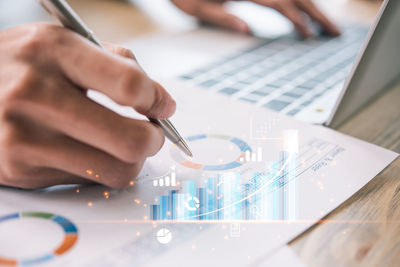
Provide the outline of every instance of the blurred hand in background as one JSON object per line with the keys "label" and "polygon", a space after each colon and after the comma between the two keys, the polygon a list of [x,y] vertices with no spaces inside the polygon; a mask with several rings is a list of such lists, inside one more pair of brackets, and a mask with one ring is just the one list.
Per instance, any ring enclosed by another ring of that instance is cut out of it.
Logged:
{"label": "blurred hand in background", "polygon": [[[311,0],[248,0],[262,6],[263,6],[275,9],[290,20],[301,35],[306,38],[312,35],[307,23],[306,16],[310,17],[314,21],[320,24],[325,34],[336,36],[340,34],[339,29],[319,10]],[[244,33],[249,33],[250,31],[249,27],[246,22],[234,15],[227,12],[224,7],[225,0],[171,0],[176,6],[188,14],[196,17],[202,21]]]}

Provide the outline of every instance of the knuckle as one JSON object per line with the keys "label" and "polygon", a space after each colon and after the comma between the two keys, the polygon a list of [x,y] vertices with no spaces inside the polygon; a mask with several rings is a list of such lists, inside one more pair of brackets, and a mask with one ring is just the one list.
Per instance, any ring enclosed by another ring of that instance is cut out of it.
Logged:
{"label": "knuckle", "polygon": [[150,147],[153,140],[156,140],[156,132],[154,128],[155,127],[148,123],[143,123],[139,129],[138,130],[140,142],[135,142],[136,148],[137,153],[143,158],[145,158],[149,153],[149,147]]}
{"label": "knuckle", "polygon": [[21,138],[21,132],[15,124],[11,122],[7,122],[9,123],[3,123],[3,125],[2,129],[0,133],[0,145],[1,157],[6,160],[17,158],[17,156],[24,153],[23,149],[24,145],[23,138]]}
{"label": "knuckle", "polygon": [[153,101],[153,102],[149,110],[155,110],[160,107],[162,106],[165,101],[165,98],[161,90],[155,90]]}
{"label": "knuckle", "polygon": [[[2,124],[2,127],[7,127],[7,125],[5,124],[12,122],[17,111],[19,107],[14,101],[10,99],[9,101],[4,101],[0,106],[0,120]],[[12,97],[8,97],[6,98],[10,98]]]}
{"label": "knuckle", "polygon": [[[285,5],[283,4],[287,4],[288,1],[272,0],[270,1],[269,1],[268,5],[269,7],[279,11],[281,11],[283,6]],[[286,2],[287,3],[282,3],[282,2]]]}
{"label": "knuckle", "polygon": [[55,44],[60,37],[62,32],[61,27],[51,24],[38,23],[34,24],[26,25],[24,36],[22,39],[18,48],[19,53],[22,57],[26,57],[30,58],[38,55],[38,51],[42,51],[43,49],[48,48]]}
{"label": "knuckle", "polygon": [[118,92],[119,98],[122,104],[132,105],[132,102],[136,101],[140,94],[139,93],[140,88],[143,83],[143,75],[138,71],[136,71],[132,68],[126,68],[121,74],[119,78],[120,84]]}
{"label": "knuckle", "polygon": [[144,123],[135,128],[135,132],[130,134],[128,132],[121,140],[121,147],[124,148],[120,150],[122,154],[122,158],[125,162],[130,163],[134,163],[144,159],[151,154],[151,150],[152,142],[158,138],[160,138],[152,125],[148,123]]}
{"label": "knuckle", "polygon": [[26,147],[19,137],[19,132],[16,132],[15,127],[7,127],[6,130],[2,129],[0,136],[0,150],[1,166],[2,180],[6,183],[10,185],[19,185],[24,176],[24,170],[20,166],[18,158],[26,152]]}
{"label": "knuckle", "polygon": [[8,160],[10,161],[5,161],[3,162],[1,167],[2,171],[2,182],[8,185],[12,186],[23,187],[24,181],[23,177],[23,173],[15,160]]}
{"label": "knuckle", "polygon": [[37,90],[41,87],[36,85],[40,82],[38,81],[36,70],[31,66],[19,67],[19,71],[14,78],[9,84],[1,93],[1,101],[0,110],[3,112],[12,111],[19,106],[21,100],[29,98],[30,95],[34,94],[38,94]]}
{"label": "knuckle", "polygon": [[115,174],[114,174],[112,179],[109,179],[109,184],[112,188],[121,189],[128,187],[133,179],[136,178],[140,171],[142,166],[142,163],[137,163],[133,164],[125,163],[121,162],[117,167],[114,167],[114,170]]}
{"label": "knuckle", "polygon": [[132,140],[132,138],[127,138],[125,142],[125,149],[121,152],[123,153],[122,158],[125,162],[130,163],[134,163],[141,159],[146,158],[145,153],[147,148],[146,146],[147,142],[145,139],[137,140],[138,139]]}

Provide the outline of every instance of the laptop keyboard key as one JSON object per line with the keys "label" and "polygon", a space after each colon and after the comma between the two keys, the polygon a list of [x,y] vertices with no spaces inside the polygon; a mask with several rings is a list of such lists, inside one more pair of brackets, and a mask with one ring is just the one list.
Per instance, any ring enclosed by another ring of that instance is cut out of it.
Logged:
{"label": "laptop keyboard key", "polygon": [[279,89],[275,87],[265,86],[263,87],[262,87],[256,90],[257,91],[258,91],[269,94],[277,90],[279,90]]}
{"label": "laptop keyboard key", "polygon": [[211,80],[207,80],[200,83],[199,86],[206,88],[209,88],[217,84],[218,83],[220,82],[218,80],[210,79]]}
{"label": "laptop keyboard key", "polygon": [[300,110],[301,109],[296,108],[294,109],[293,109],[286,113],[288,115],[293,116],[297,114]]}
{"label": "laptop keyboard key", "polygon": [[286,92],[284,93],[283,94],[283,95],[291,98],[298,98],[302,96],[303,95],[291,92]]}
{"label": "laptop keyboard key", "polygon": [[183,75],[178,78],[185,80],[190,80],[194,79],[194,77],[190,75]]}
{"label": "laptop keyboard key", "polygon": [[314,81],[309,80],[300,85],[298,87],[308,90],[314,89],[319,83]]}
{"label": "laptop keyboard key", "polygon": [[307,93],[308,92],[310,91],[308,91],[303,89],[297,88],[295,88],[290,91],[289,92],[293,94],[299,95],[299,97],[300,97]]}
{"label": "laptop keyboard key", "polygon": [[290,104],[290,102],[288,102],[277,100],[273,100],[269,102],[265,104],[264,103],[264,107],[277,111],[280,111]]}
{"label": "laptop keyboard key", "polygon": [[230,87],[226,87],[226,88],[220,90],[220,91],[218,92],[223,93],[227,95],[232,95],[239,91],[239,89],[234,88]]}
{"label": "laptop keyboard key", "polygon": [[240,81],[240,82],[250,84],[252,84],[256,82],[262,78],[258,76],[251,76],[245,79],[241,80]]}
{"label": "laptop keyboard key", "polygon": [[313,98],[312,100],[308,100],[302,103],[301,106],[304,107],[308,106],[309,105],[313,102]]}
{"label": "laptop keyboard key", "polygon": [[231,86],[235,87],[233,88],[238,88],[242,89],[248,86],[249,84],[245,82],[239,81]]}
{"label": "laptop keyboard key", "polygon": [[261,96],[262,97],[267,95],[270,93],[266,92],[257,90],[253,91],[250,93],[253,95]]}

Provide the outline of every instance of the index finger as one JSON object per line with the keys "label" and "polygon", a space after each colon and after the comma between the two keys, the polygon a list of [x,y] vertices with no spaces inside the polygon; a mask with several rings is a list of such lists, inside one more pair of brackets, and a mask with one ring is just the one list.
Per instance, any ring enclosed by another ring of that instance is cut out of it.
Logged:
{"label": "index finger", "polygon": [[307,24],[305,20],[304,15],[298,8],[291,0],[285,1],[278,1],[258,0],[252,0],[252,2],[275,9],[283,15],[292,22],[297,31],[303,36],[307,38],[311,36],[312,35],[308,28]]}
{"label": "index finger", "polygon": [[70,31],[61,28],[56,45],[53,49],[55,59],[65,75],[76,84],[82,87],[99,91],[107,95],[119,104],[132,107],[137,111],[149,117],[153,118],[164,119],[169,117],[175,112],[175,102],[163,87],[153,82],[139,66],[135,60],[129,59],[103,50],[82,37]]}
{"label": "index finger", "polygon": [[340,35],[340,31],[337,26],[322,13],[315,5],[312,1],[308,0],[297,0],[295,2],[298,7],[315,21],[321,24],[321,25],[326,33],[331,35],[336,36]]}

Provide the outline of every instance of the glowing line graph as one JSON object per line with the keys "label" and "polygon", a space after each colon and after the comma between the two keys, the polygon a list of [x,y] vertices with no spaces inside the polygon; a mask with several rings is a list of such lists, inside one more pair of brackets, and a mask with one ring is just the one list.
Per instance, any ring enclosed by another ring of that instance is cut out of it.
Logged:
{"label": "glowing line graph", "polygon": [[[274,177],[269,180],[268,183],[264,184],[257,190],[248,195],[240,200],[239,200],[221,208],[207,212],[205,213],[192,216],[188,216],[181,219],[183,220],[187,219],[186,220],[203,216],[216,213],[232,207],[245,201],[257,194],[266,187],[270,186],[275,180],[275,179],[279,177],[285,169],[289,163],[296,155],[290,155],[286,160]],[[321,157],[319,158],[323,158],[330,154],[333,151],[337,149],[337,145],[335,147],[331,149]],[[304,171],[297,174],[296,177],[300,175],[306,171],[305,169]],[[279,189],[274,189],[276,190],[270,191],[273,192]]]}
{"label": "glowing line graph", "polygon": [[[340,146],[330,143],[324,141],[319,139],[316,139],[303,146],[301,155],[304,160],[303,162],[297,161],[297,166],[291,168],[294,174],[293,176],[289,176],[289,180],[285,180],[284,183],[279,182],[280,186],[271,188],[267,193],[272,193],[278,191],[286,184],[290,182],[307,171],[319,162],[324,160],[330,155],[335,154],[342,149]],[[174,221],[181,220],[187,220],[199,218],[209,215],[216,214],[220,212],[233,207],[250,199],[264,190],[279,179],[283,177],[285,170],[293,159],[300,155],[297,153],[290,154],[281,161],[279,170],[277,170],[271,178],[271,176],[258,188],[254,191],[240,199],[231,203],[227,203],[224,207],[217,208],[200,214],[195,214],[174,219],[170,219]],[[257,173],[252,179],[263,176],[268,174],[264,172],[260,173]],[[223,185],[225,181],[219,180],[218,186]],[[305,167],[307,162],[310,162],[306,168]],[[315,160],[311,160],[315,157],[317,157]],[[309,149],[304,150],[307,146]],[[290,175],[290,171],[286,173]],[[169,219],[161,219],[164,221]],[[325,153],[320,153],[325,150]]]}
{"label": "glowing line graph", "polygon": [[271,185],[274,181],[282,172],[287,166],[288,162],[291,162],[288,160],[293,158],[292,157],[291,155],[285,162],[277,173],[269,182],[265,184],[257,190],[253,192],[247,196],[239,200],[221,208],[211,211],[205,213],[187,217],[184,217],[183,220],[188,219],[194,218],[207,215],[216,213],[225,209],[227,209],[241,203],[246,200],[247,200],[253,196],[258,193],[263,189],[269,185]]}

